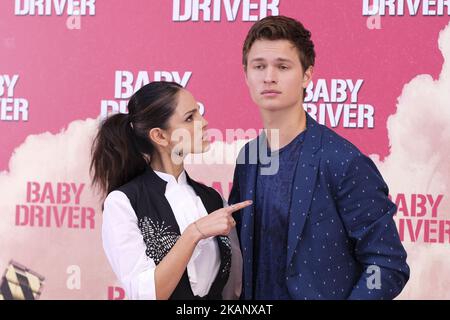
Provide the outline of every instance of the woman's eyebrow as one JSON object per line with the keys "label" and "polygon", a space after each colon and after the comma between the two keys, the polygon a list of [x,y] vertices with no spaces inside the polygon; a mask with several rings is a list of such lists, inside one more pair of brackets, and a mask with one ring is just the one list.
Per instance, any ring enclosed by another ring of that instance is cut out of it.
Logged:
{"label": "woman's eyebrow", "polygon": [[185,116],[190,113],[194,112],[198,110],[197,108],[190,110],[185,113],[184,116]]}

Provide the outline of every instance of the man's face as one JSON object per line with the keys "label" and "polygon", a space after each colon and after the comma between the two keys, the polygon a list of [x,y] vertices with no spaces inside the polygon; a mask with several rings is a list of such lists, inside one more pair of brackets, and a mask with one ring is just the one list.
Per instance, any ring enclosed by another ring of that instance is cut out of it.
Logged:
{"label": "man's face", "polygon": [[298,52],[294,45],[289,40],[256,40],[249,51],[247,59],[246,82],[249,88],[250,94],[253,100],[260,108],[270,111],[274,111],[295,106],[301,106],[303,101],[303,89],[306,88],[311,80],[312,72],[312,68],[310,68],[304,73],[300,60]]}

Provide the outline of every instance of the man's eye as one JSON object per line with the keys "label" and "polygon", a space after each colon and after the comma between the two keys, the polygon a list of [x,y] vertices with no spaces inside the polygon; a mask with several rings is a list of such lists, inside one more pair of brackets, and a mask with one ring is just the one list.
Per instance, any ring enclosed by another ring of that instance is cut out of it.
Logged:
{"label": "man's eye", "polygon": [[264,66],[262,65],[256,65],[254,68],[258,70],[260,70],[264,68]]}
{"label": "man's eye", "polygon": [[287,66],[283,65],[279,67],[281,68],[279,69],[283,70],[287,70],[289,68]]}

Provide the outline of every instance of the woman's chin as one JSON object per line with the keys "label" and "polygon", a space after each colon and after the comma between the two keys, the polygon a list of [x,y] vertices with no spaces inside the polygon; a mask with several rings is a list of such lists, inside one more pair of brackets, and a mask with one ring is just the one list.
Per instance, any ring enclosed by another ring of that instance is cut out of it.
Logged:
{"label": "woman's chin", "polygon": [[211,148],[211,146],[209,142],[208,142],[205,147],[204,146],[203,152],[208,152]]}
{"label": "woman's chin", "polygon": [[195,146],[194,149],[191,153],[194,154],[201,154],[209,151],[210,149],[210,142],[206,140],[204,142],[203,140],[201,146],[199,145]]}
{"label": "woman's chin", "polygon": [[209,141],[208,140],[204,140],[206,141],[203,141],[202,146],[202,151],[199,153],[204,153],[209,151],[211,147],[211,145]]}

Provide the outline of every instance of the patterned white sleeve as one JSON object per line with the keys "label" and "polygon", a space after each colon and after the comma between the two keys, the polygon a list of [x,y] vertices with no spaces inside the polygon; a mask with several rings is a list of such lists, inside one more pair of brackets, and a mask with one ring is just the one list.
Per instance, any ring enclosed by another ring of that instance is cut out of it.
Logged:
{"label": "patterned white sleeve", "polygon": [[[232,255],[232,259],[230,273],[229,278],[223,290],[222,294],[224,300],[235,300],[239,299],[241,293],[242,287],[242,273],[243,265],[242,254],[240,248],[239,240],[237,234],[236,228],[233,228],[229,234],[229,238],[231,243]],[[227,201],[223,199],[224,208],[228,206]]]}
{"label": "patterned white sleeve", "polygon": [[139,228],[136,215],[127,196],[123,192],[117,191],[113,191],[106,197],[104,204],[102,230],[103,249],[114,272],[125,290],[128,299],[156,299],[156,294],[154,277],[154,273],[156,266],[153,260],[147,257],[146,252],[146,246]]}

